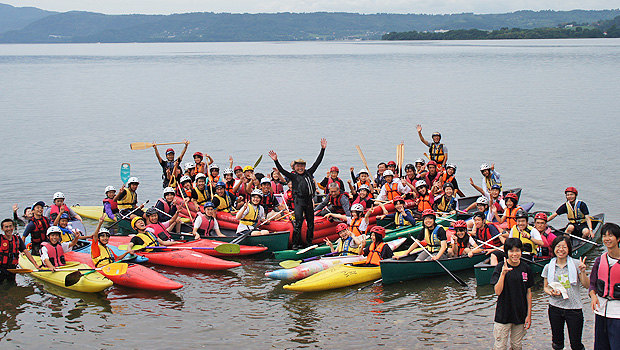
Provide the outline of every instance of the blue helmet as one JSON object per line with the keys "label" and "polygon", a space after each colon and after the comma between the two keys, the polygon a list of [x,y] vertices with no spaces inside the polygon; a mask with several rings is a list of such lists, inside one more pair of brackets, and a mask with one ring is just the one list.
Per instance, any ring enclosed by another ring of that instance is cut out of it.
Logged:
{"label": "blue helmet", "polygon": [[60,219],[65,219],[70,220],[70,217],[68,213],[67,215],[66,211],[64,214],[63,212],[60,216]]}
{"label": "blue helmet", "polygon": [[207,201],[204,205],[204,208],[211,207],[211,208],[215,208],[215,206],[211,201]]}
{"label": "blue helmet", "polygon": [[216,183],[216,188],[219,187],[224,187],[225,189],[226,185],[224,182],[220,181]]}

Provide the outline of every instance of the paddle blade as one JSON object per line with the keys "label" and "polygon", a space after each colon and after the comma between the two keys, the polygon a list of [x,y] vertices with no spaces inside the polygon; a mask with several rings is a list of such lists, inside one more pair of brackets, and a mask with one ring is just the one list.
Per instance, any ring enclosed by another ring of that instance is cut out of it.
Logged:
{"label": "paddle blade", "polygon": [[307,252],[318,247],[319,246],[315,244],[315,245],[310,246],[297,252],[296,254],[302,254]]}
{"label": "paddle blade", "polygon": [[23,274],[24,273],[30,273],[34,271],[35,270],[29,269],[7,269],[8,272],[15,273],[15,274],[19,273]]}
{"label": "paddle blade", "polygon": [[240,252],[240,248],[238,244],[223,243],[215,247],[215,251],[225,254],[239,254]]}
{"label": "paddle blade", "polygon": [[302,261],[300,260],[286,260],[279,263],[280,266],[286,269],[288,269],[296,267],[300,265]]}
{"label": "paddle blade", "polygon": [[101,270],[105,275],[115,276],[118,275],[122,275],[126,273],[128,268],[128,264],[126,263],[112,263],[103,267]]}
{"label": "paddle blade", "polygon": [[133,150],[143,150],[152,147],[153,145],[152,143],[144,142],[136,142],[130,144],[130,148]]}
{"label": "paddle blade", "polygon": [[[134,245],[132,248],[132,250],[137,251],[145,248],[145,246],[139,245]],[[127,245],[120,245],[117,247],[119,250],[123,250],[125,251],[129,250],[129,246]]]}
{"label": "paddle blade", "polygon": [[65,280],[65,286],[68,287],[74,285],[79,282],[80,278],[81,280],[82,274],[78,271],[76,271],[66,275]]}
{"label": "paddle blade", "polygon": [[129,163],[123,163],[121,164],[120,175],[122,182],[126,184],[131,175],[131,168]]}
{"label": "paddle blade", "polygon": [[253,168],[256,169],[256,168],[260,163],[262,160],[263,155],[260,155],[260,156],[255,163]]}

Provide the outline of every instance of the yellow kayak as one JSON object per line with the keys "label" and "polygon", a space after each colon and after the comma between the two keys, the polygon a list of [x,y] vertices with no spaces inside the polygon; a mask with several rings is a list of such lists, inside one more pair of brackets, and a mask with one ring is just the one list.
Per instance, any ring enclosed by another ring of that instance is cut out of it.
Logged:
{"label": "yellow kayak", "polygon": [[[87,218],[95,220],[99,220],[99,219],[103,214],[103,206],[72,206],[71,209],[82,218]],[[181,218],[182,221],[188,223],[190,222],[190,218]],[[115,222],[106,215],[105,220],[107,222]]]}
{"label": "yellow kayak", "polygon": [[[48,282],[57,286],[80,292],[88,292],[90,293],[99,292],[113,285],[112,281],[108,279],[98,272],[91,273],[82,277],[77,283],[71,286],[65,286],[65,277],[75,271],[57,271],[55,272],[31,272],[30,275],[41,280]],[[21,268],[28,269],[37,270],[38,266],[33,266],[31,262],[22,254],[19,259],[19,265]],[[88,265],[75,262],[67,262],[66,269],[91,269]],[[41,262],[40,257],[36,256],[34,258],[39,265]],[[87,270],[82,273],[88,272]]]}

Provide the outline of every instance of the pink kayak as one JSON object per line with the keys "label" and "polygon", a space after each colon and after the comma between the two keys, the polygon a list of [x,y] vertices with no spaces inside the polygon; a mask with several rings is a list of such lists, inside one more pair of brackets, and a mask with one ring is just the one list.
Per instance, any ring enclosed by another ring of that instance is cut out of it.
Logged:
{"label": "pink kayak", "polygon": [[[167,278],[154,270],[138,264],[129,264],[128,268],[126,273],[121,275],[106,275],[103,271],[99,271],[115,284],[132,288],[157,291],[166,291],[178,289],[183,287],[183,285]],[[67,259],[73,261],[78,261],[88,265],[94,267],[93,261],[88,253],[68,252],[65,254]]]}
{"label": "pink kayak", "polygon": [[175,250],[172,250],[156,252],[137,252],[137,255],[145,256],[149,259],[148,263],[159,265],[184,268],[199,270],[224,270],[241,266],[241,264],[237,262],[224,260],[211,256],[184,249],[179,249]]}
{"label": "pink kayak", "polygon": [[[251,255],[260,253],[265,251],[269,248],[260,246],[253,246],[239,245],[240,253],[236,254],[232,254],[220,253],[213,249],[202,249],[192,250],[192,251],[214,256],[229,257]],[[214,248],[217,246],[226,242],[217,241],[208,239],[199,239],[201,240],[187,241],[174,246],[179,247],[205,247]],[[129,244],[132,236],[110,236],[110,244],[117,246],[122,245]]]}

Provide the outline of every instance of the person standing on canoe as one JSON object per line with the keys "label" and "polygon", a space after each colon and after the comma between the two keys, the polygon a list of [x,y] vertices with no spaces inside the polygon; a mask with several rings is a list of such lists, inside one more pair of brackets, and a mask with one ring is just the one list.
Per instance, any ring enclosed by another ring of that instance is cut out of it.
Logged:
{"label": "person standing on canoe", "polygon": [[620,263],[620,226],[613,223],[605,223],[602,228],[602,241],[608,251],[596,258],[590,276],[589,295],[591,299],[591,306],[592,310],[595,314],[595,332],[594,349],[607,349],[611,350],[620,349]]}
{"label": "person standing on canoe", "polygon": [[327,144],[326,138],[322,138],[320,142],[321,144],[321,150],[314,164],[308,169],[306,169],[306,162],[302,159],[297,159],[294,163],[294,171],[286,171],[279,162],[276,152],[272,150],[268,154],[273,160],[277,169],[290,180],[292,181],[292,188],[294,200],[295,220],[292,241],[293,249],[298,249],[302,247],[301,236],[302,225],[305,217],[307,226],[306,233],[306,246],[311,245],[314,235],[314,212],[313,197],[316,191],[313,175],[322,161]]}
{"label": "person standing on canoe", "polygon": [[180,156],[175,160],[175,153],[174,149],[170,148],[166,149],[166,160],[163,160],[159,153],[157,146],[155,142],[153,142],[153,146],[157,158],[159,163],[162,168],[163,174],[162,173],[163,188],[168,187],[176,187],[176,177],[180,170],[180,165],[190,143],[190,142],[186,140],[184,141],[185,145],[184,148]]}
{"label": "person standing on canoe", "polygon": [[47,231],[51,224],[48,218],[43,215],[43,209],[45,205],[44,201],[39,201],[32,206],[33,210],[33,216],[30,221],[26,226],[22,235],[24,239],[29,235],[31,235],[31,247],[32,255],[36,256],[40,255],[40,248],[42,242],[46,241],[47,237]]}
{"label": "person standing on canoe", "polygon": [[364,266],[379,266],[381,260],[393,258],[393,252],[389,245],[384,242],[383,239],[385,235],[385,229],[381,226],[375,226],[370,229],[371,244],[363,250],[366,257],[366,261]]}
{"label": "person standing on canoe", "polygon": [[[437,253],[434,255],[430,255],[425,251],[421,252],[416,259],[416,261],[432,260],[438,260],[442,258],[447,249],[447,236],[445,230],[442,226],[436,224],[436,214],[431,208],[423,211],[422,216],[424,229],[420,231],[417,239],[419,242],[426,241],[426,249],[430,254]],[[413,250],[419,246],[418,242],[414,242],[403,256],[404,257],[408,256]]]}
{"label": "person standing on canoe", "polygon": [[361,251],[361,247],[365,244],[365,235],[355,236],[348,228],[347,224],[341,223],[336,226],[336,232],[340,237],[336,242],[336,248],[334,245],[327,237],[324,239],[325,243],[329,246],[332,253],[338,252],[340,256],[360,255]]}
{"label": "person standing on canoe", "polygon": [[72,250],[72,248],[78,241],[79,237],[77,234],[71,242],[61,242],[61,229],[57,226],[51,226],[47,232],[48,241],[42,243],[40,254],[42,265],[53,271],[58,267],[64,266],[66,262],[64,254]]}
{"label": "person standing on canoe", "polygon": [[385,219],[394,219],[395,229],[399,229],[408,226],[412,226],[416,225],[416,221],[411,210],[405,208],[405,200],[401,196],[397,196],[394,200],[394,205],[395,213],[389,214],[387,210],[384,205],[380,205],[384,214],[376,217],[380,220]]}
{"label": "person standing on canoe", "polygon": [[500,193],[502,190],[502,186],[500,174],[494,170],[494,164],[489,166],[487,163],[483,163],[480,167],[480,171],[484,178],[482,187],[476,186],[472,178],[469,179],[471,186],[475,188],[479,192],[483,195],[488,196],[488,194],[493,185],[498,185],[500,188]]}
{"label": "person standing on canoe", "polygon": [[565,232],[571,235],[574,231],[577,235],[581,235],[584,238],[594,238],[594,232],[592,229],[592,218],[590,217],[588,208],[585,202],[577,200],[578,190],[574,187],[568,187],[565,191],[567,202],[559,207],[556,212],[549,216],[548,221],[552,220],[559,215],[566,214],[569,221],[569,223],[566,227]]}
{"label": "person standing on canoe", "polygon": [[495,341],[493,350],[505,350],[509,340],[511,349],[522,349],[522,341],[531,324],[532,306],[532,296],[531,289],[534,284],[533,274],[529,265],[521,261],[523,243],[517,238],[507,238],[504,247],[504,251],[508,258],[495,267],[491,280],[495,292],[498,296],[495,314],[493,333]]}
{"label": "person standing on canoe", "polygon": [[348,194],[341,191],[340,186],[334,182],[330,184],[328,190],[329,190],[328,194],[322,202],[316,207],[315,211],[315,215],[320,216],[324,216],[329,213],[343,214],[347,216],[351,216],[350,207],[350,202]]}
{"label": "person standing on canoe", "polygon": [[18,235],[14,235],[15,225],[12,219],[3,219],[0,225],[3,233],[0,237],[0,286],[4,281],[15,282],[15,274],[6,270],[9,269],[14,269],[17,267],[20,253],[24,253],[28,259],[34,266],[38,265],[27,248],[22,239]]}
{"label": "person standing on canoe", "polygon": [[210,202],[206,202],[204,205],[204,214],[199,213],[194,222],[193,230],[192,232],[196,240],[200,239],[202,237],[212,236],[214,232],[217,236],[224,237],[225,235],[221,233],[218,222],[216,218],[216,212],[214,203]]}
{"label": "person standing on canoe", "polygon": [[126,219],[131,219],[136,216],[142,216],[145,214],[142,210],[143,206],[141,204],[140,208],[135,211],[132,211],[136,208],[137,200],[137,194],[136,192],[139,185],[139,181],[137,177],[129,177],[127,184],[127,188],[123,185],[118,193],[114,198],[118,205],[119,213],[122,217],[126,217],[129,213],[134,212]]}
{"label": "person standing on canoe", "polygon": [[94,264],[95,268],[105,266],[105,265],[119,261],[129,254],[134,254],[134,250],[129,250],[118,257],[107,245],[110,238],[110,233],[108,229],[102,227],[105,217],[103,216],[99,218],[99,222],[92,237],[91,250],[91,258]]}
{"label": "person standing on canoe", "polygon": [[419,123],[416,127],[417,132],[421,142],[429,148],[429,160],[436,162],[439,167],[442,168],[444,167],[447,161],[448,157],[448,150],[446,146],[442,143],[440,143],[441,138],[441,134],[438,132],[434,132],[432,135],[432,143],[426,140],[422,135],[422,127]]}

